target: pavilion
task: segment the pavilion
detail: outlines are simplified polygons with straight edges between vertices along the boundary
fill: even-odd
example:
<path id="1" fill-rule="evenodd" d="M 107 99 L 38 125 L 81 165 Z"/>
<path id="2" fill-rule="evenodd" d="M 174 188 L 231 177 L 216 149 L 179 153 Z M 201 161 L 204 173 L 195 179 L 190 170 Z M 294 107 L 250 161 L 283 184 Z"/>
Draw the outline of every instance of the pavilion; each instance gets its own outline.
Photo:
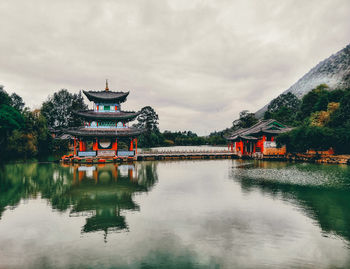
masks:
<path id="1" fill-rule="evenodd" d="M 228 146 L 231 151 L 235 150 L 238 154 L 243 156 L 266 155 L 286 155 L 286 147 L 284 146 L 278 148 L 275 139 L 279 134 L 287 132 L 293 129 L 273 119 L 269 119 L 267 120 L 261 120 L 254 125 L 248 128 L 243 128 L 238 130 L 234 132 L 227 138 L 228 142 Z"/>
<path id="2" fill-rule="evenodd" d="M 112 160 L 118 158 L 133 158 L 137 153 L 137 137 L 145 130 L 129 126 L 129 122 L 135 119 L 141 113 L 132 111 L 122 111 L 121 104 L 127 100 L 129 92 L 115 91 L 110 91 L 106 80 L 106 88 L 102 91 L 83 91 L 89 101 L 93 102 L 93 110 L 77 111 L 74 113 L 84 119 L 84 126 L 69 129 L 65 132 L 74 136 L 74 148 L 73 161 L 89 160 L 98 161 Z M 122 149 L 118 148 L 118 142 L 128 145 L 128 149 Z"/>

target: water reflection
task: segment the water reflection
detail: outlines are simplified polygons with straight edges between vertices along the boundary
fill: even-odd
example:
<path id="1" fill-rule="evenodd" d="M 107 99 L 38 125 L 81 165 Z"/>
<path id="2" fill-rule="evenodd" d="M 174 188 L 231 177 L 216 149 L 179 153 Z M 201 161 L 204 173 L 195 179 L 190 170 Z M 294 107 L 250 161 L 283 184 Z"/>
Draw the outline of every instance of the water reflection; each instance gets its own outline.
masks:
<path id="1" fill-rule="evenodd" d="M 40 196 L 50 201 L 52 208 L 59 211 L 64 211 L 69 210 L 71 217 L 77 217 L 82 216 L 86 217 L 86 223 L 82 228 L 82 233 L 86 233 L 100 231 L 104 231 L 105 239 L 108 232 L 125 231 L 129 230 L 123 211 L 138 211 L 140 207 L 133 201 L 133 197 L 136 193 L 147 192 L 151 189 L 158 180 L 155 162 L 146 162 L 134 164 L 108 164 L 88 166 L 71 165 L 40 164 L 36 163 L 28 164 L 7 165 L 0 170 L 0 217 L 7 208 L 15 208 L 22 199 L 30 199 Z"/>
<path id="2" fill-rule="evenodd" d="M 349 167 L 222 160 L 209 161 L 146 162 L 118 165 L 111 164 L 91 166 L 61 166 L 57 164 L 31 164 L 7 165 L 0 169 L 0 244 L 7 247 L 0 248 L 0 268 L 349 268 L 350 258 L 346 243 L 349 239 L 350 224 L 349 172 Z"/>
<path id="3" fill-rule="evenodd" d="M 306 215 L 316 221 L 323 231 L 325 236 L 328 234 L 335 234 L 344 238 L 349 242 L 350 237 L 350 169 L 348 166 L 326 165 L 302 164 L 294 164 L 275 162 L 236 162 L 231 172 L 232 178 L 240 183 L 242 190 L 246 193 L 251 193 L 259 191 L 276 199 L 282 199 L 292 203 L 303 210 Z"/>

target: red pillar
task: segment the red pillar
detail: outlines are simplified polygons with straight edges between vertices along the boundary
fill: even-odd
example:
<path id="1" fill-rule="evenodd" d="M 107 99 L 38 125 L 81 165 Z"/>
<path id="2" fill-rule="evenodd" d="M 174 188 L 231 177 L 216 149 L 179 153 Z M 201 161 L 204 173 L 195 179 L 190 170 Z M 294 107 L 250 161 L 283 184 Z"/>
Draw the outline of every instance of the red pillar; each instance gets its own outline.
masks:
<path id="1" fill-rule="evenodd" d="M 136 137 L 135 140 L 135 152 L 137 155 L 137 142 L 138 142 Z"/>
<path id="2" fill-rule="evenodd" d="M 79 151 L 83 151 L 83 142 L 81 141 L 79 141 Z"/>
<path id="3" fill-rule="evenodd" d="M 266 141 L 266 137 L 267 136 L 263 135 L 262 140 L 261 153 L 263 153 L 264 149 L 264 142 Z"/>
<path id="4" fill-rule="evenodd" d="M 230 145 L 231 151 L 232 153 L 233 151 L 233 145 L 232 141 Z"/>
<path id="5" fill-rule="evenodd" d="M 97 137 L 93 143 L 93 150 L 96 151 L 98 150 L 98 144 Z"/>
<path id="6" fill-rule="evenodd" d="M 114 143 L 113 141 L 112 150 L 114 150 L 117 154 L 117 149 L 118 147 L 117 142 L 117 138 Z"/>
<path id="7" fill-rule="evenodd" d="M 240 150 L 242 154 L 244 153 L 243 146 L 243 141 L 240 141 L 239 144 Z"/>
<path id="8" fill-rule="evenodd" d="M 129 150 L 132 151 L 133 151 L 133 138 L 130 142 L 130 145 Z"/>

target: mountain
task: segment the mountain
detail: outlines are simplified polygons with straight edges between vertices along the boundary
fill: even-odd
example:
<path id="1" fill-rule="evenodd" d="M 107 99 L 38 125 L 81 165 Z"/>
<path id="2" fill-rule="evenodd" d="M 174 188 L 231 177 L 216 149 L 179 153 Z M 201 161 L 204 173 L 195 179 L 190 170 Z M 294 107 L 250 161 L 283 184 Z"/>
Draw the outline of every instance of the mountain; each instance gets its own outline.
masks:
<path id="1" fill-rule="evenodd" d="M 314 67 L 294 84 L 283 93 L 291 92 L 301 99 L 307 93 L 321 84 L 327 84 L 331 89 L 342 88 L 350 88 L 350 44 L 335 54 L 332 55 L 328 58 L 322 61 Z M 260 118 L 263 117 L 265 111 L 267 110 L 268 104 L 262 108 L 255 113 L 256 117 Z"/>

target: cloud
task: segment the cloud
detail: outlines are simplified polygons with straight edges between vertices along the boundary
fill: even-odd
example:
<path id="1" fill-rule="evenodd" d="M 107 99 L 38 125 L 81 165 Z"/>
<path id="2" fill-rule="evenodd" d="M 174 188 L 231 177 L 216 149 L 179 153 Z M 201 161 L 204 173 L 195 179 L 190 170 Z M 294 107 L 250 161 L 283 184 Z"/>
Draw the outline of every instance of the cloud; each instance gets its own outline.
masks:
<path id="1" fill-rule="evenodd" d="M 29 106 L 38 107 L 47 96 L 64 87 L 75 93 L 81 89 L 104 89 L 104 78 L 109 78 L 111 90 L 131 90 L 128 102 L 123 106 L 127 109 L 138 109 L 149 104 L 159 112 L 161 129 L 180 130 L 190 129 L 202 134 L 228 127 L 242 109 L 257 110 L 292 84 L 317 63 L 344 47 L 350 40 L 350 23 L 348 19 L 350 4 L 347 0 L 299 1 L 256 0 L 252 1 L 136 1 L 63 1 L 49 2 L 42 0 L 30 1 L 4 1 L 0 3 L 0 81 L 10 93 L 14 91 L 21 95 Z"/>

